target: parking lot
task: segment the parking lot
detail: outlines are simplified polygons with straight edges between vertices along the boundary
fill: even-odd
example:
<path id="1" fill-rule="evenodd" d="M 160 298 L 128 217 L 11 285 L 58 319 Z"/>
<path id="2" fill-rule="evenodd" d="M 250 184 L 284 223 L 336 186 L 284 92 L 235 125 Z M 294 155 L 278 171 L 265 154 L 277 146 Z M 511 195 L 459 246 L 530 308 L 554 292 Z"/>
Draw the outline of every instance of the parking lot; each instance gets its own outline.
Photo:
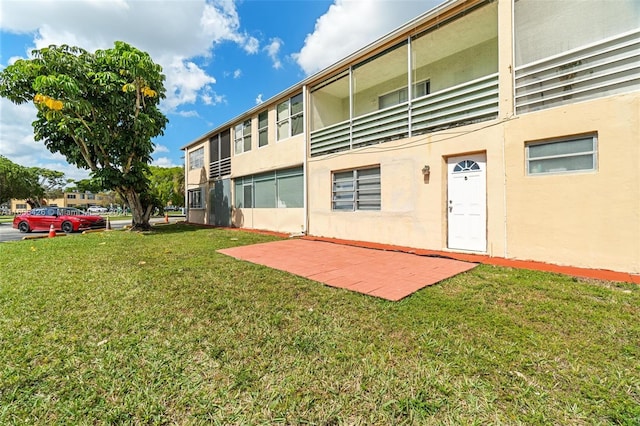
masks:
<path id="1" fill-rule="evenodd" d="M 0 242 L 18 241 L 28 235 L 40 235 L 47 234 L 47 231 L 33 232 L 26 234 L 20 232 L 16 229 L 12 229 L 12 222 L 0 223 Z M 114 229 L 121 229 L 125 226 L 132 223 L 130 219 L 123 220 L 110 220 L 111 228 Z M 165 218 L 159 217 L 151 218 L 150 223 L 156 223 L 163 222 Z M 81 235 L 81 233 L 74 233 L 68 235 Z M 175 215 L 170 217 L 175 221 Z M 180 221 L 183 217 L 179 217 Z"/>

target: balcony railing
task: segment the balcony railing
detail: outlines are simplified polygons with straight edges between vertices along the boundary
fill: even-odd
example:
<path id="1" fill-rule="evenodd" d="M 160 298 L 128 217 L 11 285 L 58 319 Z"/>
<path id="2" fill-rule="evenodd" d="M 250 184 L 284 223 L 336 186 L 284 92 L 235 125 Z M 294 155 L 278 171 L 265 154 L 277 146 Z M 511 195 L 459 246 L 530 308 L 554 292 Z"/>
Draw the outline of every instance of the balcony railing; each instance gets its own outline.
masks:
<path id="1" fill-rule="evenodd" d="M 415 101 L 412 105 L 412 135 L 433 131 L 442 128 L 454 127 L 494 118 L 498 116 L 498 75 L 497 73 L 437 92 Z"/>
<path id="2" fill-rule="evenodd" d="M 411 104 L 405 103 L 329 126 L 311 133 L 310 152 L 311 156 L 322 155 L 380 143 L 440 129 L 458 126 L 495 118 L 498 113 L 498 74 L 496 73 L 416 99 Z"/>
<path id="3" fill-rule="evenodd" d="M 214 179 L 229 175 L 231 174 L 231 158 L 225 158 L 220 160 L 216 161 L 210 163 L 210 167 L 209 178 Z"/>
<path id="4" fill-rule="evenodd" d="M 352 120 L 351 133 L 351 148 L 355 148 L 383 142 L 408 136 L 408 107 L 406 103 L 405 103 L 357 117 Z"/>
<path id="5" fill-rule="evenodd" d="M 516 96 L 515 100 L 517 113 L 524 113 L 610 95 L 640 90 L 640 31 L 636 30 L 610 39 L 517 68 L 515 72 Z"/>

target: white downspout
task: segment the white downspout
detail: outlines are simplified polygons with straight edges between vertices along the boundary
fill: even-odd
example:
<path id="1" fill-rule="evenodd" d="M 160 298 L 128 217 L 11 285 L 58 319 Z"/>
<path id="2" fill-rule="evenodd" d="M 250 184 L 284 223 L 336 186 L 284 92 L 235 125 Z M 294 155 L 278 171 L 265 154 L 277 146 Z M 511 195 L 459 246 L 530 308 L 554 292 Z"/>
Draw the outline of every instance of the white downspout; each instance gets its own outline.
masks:
<path id="1" fill-rule="evenodd" d="M 304 134 L 303 141 L 303 207 L 304 221 L 302 233 L 308 235 L 309 225 L 308 191 L 308 155 L 309 149 L 308 145 L 309 141 L 308 134 L 308 127 L 307 123 L 309 119 L 307 86 L 303 84 L 303 136 Z"/>

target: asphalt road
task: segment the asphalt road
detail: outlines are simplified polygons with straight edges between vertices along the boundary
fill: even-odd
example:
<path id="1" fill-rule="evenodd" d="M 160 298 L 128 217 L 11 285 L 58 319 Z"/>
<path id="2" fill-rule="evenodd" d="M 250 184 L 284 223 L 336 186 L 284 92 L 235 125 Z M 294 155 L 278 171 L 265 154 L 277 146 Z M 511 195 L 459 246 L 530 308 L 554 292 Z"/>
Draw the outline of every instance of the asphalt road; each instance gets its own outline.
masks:
<path id="1" fill-rule="evenodd" d="M 20 232 L 16 229 L 13 229 L 11 223 L 0 223 L 0 242 L 17 241 L 28 235 L 43 235 L 48 234 L 48 231 L 33 232 L 26 234 Z M 126 220 L 110 220 L 112 229 L 120 229 L 127 225 L 131 225 L 131 219 Z M 153 223 L 163 222 L 165 218 L 161 217 L 156 218 L 151 218 L 150 222 Z M 169 216 L 172 223 L 176 220 L 183 220 L 184 217 Z M 73 233 L 72 236 L 81 235 L 81 233 Z"/>

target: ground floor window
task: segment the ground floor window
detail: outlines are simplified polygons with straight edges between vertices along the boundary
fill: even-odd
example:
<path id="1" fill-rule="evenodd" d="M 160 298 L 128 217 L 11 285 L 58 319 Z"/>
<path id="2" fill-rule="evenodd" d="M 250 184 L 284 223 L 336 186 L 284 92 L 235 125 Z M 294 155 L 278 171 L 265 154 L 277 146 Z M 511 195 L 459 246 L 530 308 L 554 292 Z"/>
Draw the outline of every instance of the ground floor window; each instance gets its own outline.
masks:
<path id="1" fill-rule="evenodd" d="M 526 147 L 527 175 L 563 173 L 582 171 L 591 171 L 596 169 L 597 153 L 597 139 L 595 135 L 581 136 L 529 143 Z"/>
<path id="2" fill-rule="evenodd" d="M 280 170 L 237 178 L 234 180 L 235 188 L 235 208 L 303 208 L 303 169 L 299 167 L 290 169 Z"/>
<path id="3" fill-rule="evenodd" d="M 332 210 L 341 211 L 372 210 L 381 210 L 381 188 L 380 165 L 374 167 L 364 168 L 345 171 L 334 172 L 332 176 Z"/>
<path id="4" fill-rule="evenodd" d="M 197 189 L 189 190 L 188 193 L 188 202 L 189 208 L 194 209 L 199 209 L 203 208 L 203 203 L 202 190 L 203 189 L 199 188 Z"/>

